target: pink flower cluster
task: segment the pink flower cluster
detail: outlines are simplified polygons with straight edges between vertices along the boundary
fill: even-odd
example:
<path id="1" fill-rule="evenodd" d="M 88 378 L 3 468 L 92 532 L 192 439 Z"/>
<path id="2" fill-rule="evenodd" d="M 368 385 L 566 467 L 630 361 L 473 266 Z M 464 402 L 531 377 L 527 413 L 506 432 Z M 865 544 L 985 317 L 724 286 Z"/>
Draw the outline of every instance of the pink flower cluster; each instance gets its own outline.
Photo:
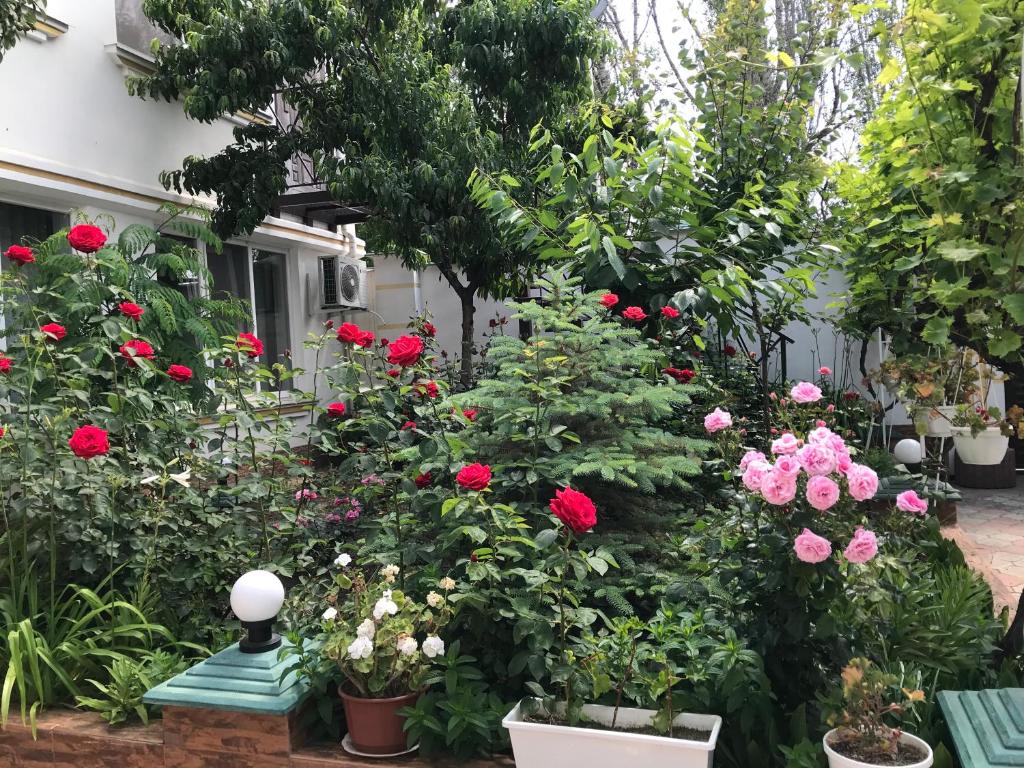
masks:
<path id="1" fill-rule="evenodd" d="M 806 476 L 804 496 L 809 505 L 820 512 L 826 512 L 840 501 L 843 483 L 849 495 L 857 501 L 866 501 L 874 497 L 878 487 L 878 477 L 871 468 L 854 462 L 842 437 L 819 422 L 803 440 L 791 433 L 785 433 L 771 443 L 771 453 L 776 457 L 773 464 L 761 451 L 747 451 L 740 463 L 743 484 L 750 491 L 759 493 L 767 503 L 778 506 L 789 504 L 796 498 L 799 489 L 798 482 L 802 474 Z M 831 543 L 806 528 L 793 543 L 799 560 L 811 563 L 821 562 L 831 555 Z M 867 562 L 878 552 L 874 533 L 859 529 L 843 554 L 851 562 Z"/>

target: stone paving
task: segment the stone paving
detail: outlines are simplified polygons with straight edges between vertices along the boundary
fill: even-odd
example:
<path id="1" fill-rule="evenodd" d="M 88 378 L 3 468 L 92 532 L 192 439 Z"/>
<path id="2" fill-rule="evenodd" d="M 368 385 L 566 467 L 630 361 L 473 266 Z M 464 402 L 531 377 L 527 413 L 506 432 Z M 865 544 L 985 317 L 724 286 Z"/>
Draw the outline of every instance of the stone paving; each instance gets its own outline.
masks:
<path id="1" fill-rule="evenodd" d="M 957 525 L 943 530 L 946 536 L 957 541 L 970 565 L 988 580 L 993 590 L 997 613 L 1005 605 L 1009 605 L 1012 616 L 1024 585 L 1024 482 L 1019 478 L 1015 489 L 960 489 L 964 499 L 957 505 Z"/>

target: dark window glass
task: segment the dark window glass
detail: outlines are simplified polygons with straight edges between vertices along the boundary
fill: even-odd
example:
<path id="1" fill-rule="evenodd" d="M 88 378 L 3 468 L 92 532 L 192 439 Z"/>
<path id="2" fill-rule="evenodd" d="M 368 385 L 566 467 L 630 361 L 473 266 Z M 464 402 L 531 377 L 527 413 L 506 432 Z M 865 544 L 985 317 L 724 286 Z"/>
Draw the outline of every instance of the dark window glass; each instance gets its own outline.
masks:
<path id="1" fill-rule="evenodd" d="M 289 330 L 287 304 L 287 288 L 285 255 L 259 250 L 254 250 L 252 267 L 255 320 L 258 335 L 264 343 L 266 364 L 271 365 L 279 361 L 288 366 L 289 361 L 283 357 L 289 343 Z M 287 381 L 283 383 L 282 389 L 291 389 L 291 382 Z"/>
<path id="2" fill-rule="evenodd" d="M 235 244 L 226 244 L 220 254 L 208 251 L 207 264 L 214 283 L 209 287 L 211 298 L 222 298 L 233 296 L 241 299 L 248 304 L 251 300 L 249 285 L 248 247 Z M 239 330 L 250 330 L 252 325 L 247 323 Z"/>

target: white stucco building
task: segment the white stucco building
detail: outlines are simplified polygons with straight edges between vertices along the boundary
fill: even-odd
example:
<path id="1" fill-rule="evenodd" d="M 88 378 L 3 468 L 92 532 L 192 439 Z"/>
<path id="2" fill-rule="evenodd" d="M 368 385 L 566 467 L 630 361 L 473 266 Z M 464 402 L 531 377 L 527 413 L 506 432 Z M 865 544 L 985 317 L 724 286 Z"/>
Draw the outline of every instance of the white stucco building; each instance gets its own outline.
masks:
<path id="1" fill-rule="evenodd" d="M 113 236 L 133 222 L 155 224 L 163 218 L 156 210 L 165 202 L 211 206 L 213 201 L 188 199 L 163 189 L 159 173 L 180 168 L 186 155 L 212 155 L 231 142 L 231 129 L 241 121 L 268 119 L 260 115 L 227 115 L 212 125 L 187 120 L 180 104 L 148 101 L 128 95 L 124 77 L 147 70 L 149 42 L 159 33 L 141 14 L 141 0 L 49 0 L 46 18 L 4 55 L 0 70 L 0 250 L 26 237 L 42 239 L 78 218 L 97 219 Z M 393 259 L 372 258 L 360 304 L 366 309 L 324 308 L 320 289 L 322 257 L 366 260 L 365 243 L 358 237 L 350 208 L 335 217 L 315 218 L 300 209 L 283 207 L 277 216 L 269 216 L 250 236 L 229 242 L 221 253 L 202 250 L 217 287 L 251 302 L 253 328 L 266 344 L 268 359 L 290 349 L 296 367 L 311 370 L 313 363 L 302 342 L 327 319 L 350 320 L 389 338 L 400 335 L 412 315 L 430 312 L 438 328 L 441 347 L 456 355 L 460 339 L 460 310 L 456 296 L 433 268 L 411 273 Z M 480 301 L 477 311 L 478 334 L 487 332 L 487 320 L 501 310 L 498 304 Z M 299 379 L 296 386 L 308 389 L 308 380 Z"/>

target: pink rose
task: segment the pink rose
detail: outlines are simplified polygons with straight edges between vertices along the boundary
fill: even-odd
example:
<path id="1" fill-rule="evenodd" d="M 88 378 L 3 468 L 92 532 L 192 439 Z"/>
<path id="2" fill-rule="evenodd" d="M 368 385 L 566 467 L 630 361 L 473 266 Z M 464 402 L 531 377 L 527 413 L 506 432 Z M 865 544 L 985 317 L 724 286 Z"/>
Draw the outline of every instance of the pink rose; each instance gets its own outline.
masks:
<path id="1" fill-rule="evenodd" d="M 796 478 L 779 471 L 773 468 L 765 477 L 760 489 L 763 498 L 769 503 L 777 506 L 787 504 L 795 498 L 797 487 Z"/>
<path id="2" fill-rule="evenodd" d="M 809 382 L 801 382 L 791 387 L 790 396 L 794 402 L 803 404 L 817 402 L 823 397 L 820 388 Z"/>
<path id="3" fill-rule="evenodd" d="M 829 403 L 826 408 L 826 412 L 830 413 L 834 412 L 836 408 L 834 403 Z"/>
<path id="4" fill-rule="evenodd" d="M 704 423 L 705 428 L 708 433 L 713 433 L 732 426 L 732 418 L 730 414 L 720 408 L 715 408 L 715 410 L 705 416 Z"/>
<path id="5" fill-rule="evenodd" d="M 852 459 L 848 453 L 843 453 L 841 454 L 837 454 L 836 463 L 836 468 L 839 473 L 845 475 L 849 472 L 853 465 Z"/>
<path id="6" fill-rule="evenodd" d="M 800 448 L 801 442 L 796 436 L 788 432 L 772 442 L 771 447 L 771 452 L 776 455 L 781 454 L 793 454 Z"/>
<path id="7" fill-rule="evenodd" d="M 902 511 L 923 515 L 925 514 L 928 508 L 928 502 L 920 498 L 915 490 L 908 490 L 898 494 L 896 501 L 896 507 Z"/>
<path id="8" fill-rule="evenodd" d="M 827 476 L 820 475 L 809 478 L 806 489 L 806 498 L 813 508 L 823 512 L 829 509 L 840 499 L 840 489 L 837 483 Z"/>
<path id="9" fill-rule="evenodd" d="M 819 563 L 829 558 L 832 551 L 830 542 L 826 539 L 815 534 L 809 528 L 804 528 L 801 534 L 797 536 L 794 542 L 794 550 L 799 560 L 808 563 Z"/>
<path id="10" fill-rule="evenodd" d="M 807 444 L 798 451 L 796 456 L 807 473 L 814 476 L 827 475 L 836 470 L 836 455 L 828 446 L 817 444 Z"/>
<path id="11" fill-rule="evenodd" d="M 844 441 L 841 436 L 833 433 L 830 436 L 827 442 L 828 446 L 837 454 L 848 453 L 848 449 Z"/>
<path id="12" fill-rule="evenodd" d="M 876 493 L 878 486 L 878 476 L 870 467 L 854 463 L 846 473 L 848 487 L 851 496 L 858 501 L 865 501 L 871 499 Z"/>
<path id="13" fill-rule="evenodd" d="M 742 481 L 745 487 L 751 491 L 756 491 L 760 490 L 767 475 L 772 470 L 772 466 L 766 461 L 762 460 L 753 460 L 744 471 L 742 477 Z"/>
<path id="14" fill-rule="evenodd" d="M 858 526 L 852 539 L 844 551 L 844 555 L 849 562 L 854 563 L 865 563 L 874 558 L 878 551 L 875 533 Z"/>
<path id="15" fill-rule="evenodd" d="M 751 450 L 745 453 L 740 463 L 739 468 L 741 471 L 745 471 L 750 463 L 755 460 L 766 461 L 766 457 L 762 452 Z"/>
<path id="16" fill-rule="evenodd" d="M 823 376 L 828 376 L 832 374 L 832 369 L 826 366 L 821 366 L 818 371 L 819 374 Z"/>
<path id="17" fill-rule="evenodd" d="M 807 442 L 814 444 L 828 444 L 833 434 L 831 430 L 826 427 L 823 422 L 819 422 L 817 427 L 809 432 L 807 436 Z"/>
<path id="18" fill-rule="evenodd" d="M 783 455 L 778 458 L 775 463 L 774 468 L 785 475 L 792 477 L 798 476 L 801 469 L 800 462 L 794 456 L 788 455 Z"/>

